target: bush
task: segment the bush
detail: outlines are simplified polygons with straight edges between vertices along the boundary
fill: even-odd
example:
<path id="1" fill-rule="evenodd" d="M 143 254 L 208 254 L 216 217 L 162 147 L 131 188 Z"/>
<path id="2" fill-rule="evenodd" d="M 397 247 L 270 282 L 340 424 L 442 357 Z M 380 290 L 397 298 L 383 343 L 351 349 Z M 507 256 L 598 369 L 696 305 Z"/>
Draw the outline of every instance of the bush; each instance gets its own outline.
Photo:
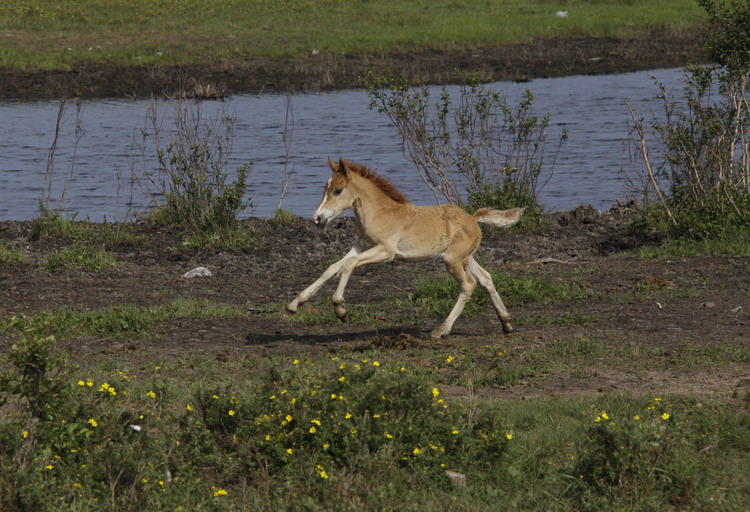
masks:
<path id="1" fill-rule="evenodd" d="M 158 224 L 176 225 L 186 228 L 187 239 L 191 244 L 211 248 L 226 246 L 243 247 L 252 243 L 252 237 L 243 232 L 237 221 L 237 215 L 252 203 L 245 198 L 247 191 L 247 176 L 253 164 L 246 164 L 239 167 L 231 178 L 228 169 L 233 139 L 234 118 L 220 110 L 215 117 L 204 120 L 204 114 L 199 104 L 193 106 L 185 100 L 176 103 L 174 113 L 174 130 L 166 134 L 166 142 L 162 141 L 162 120 L 155 105 L 150 108 L 149 115 L 153 133 L 143 133 L 144 144 L 148 137 L 153 137 L 159 167 L 156 173 L 149 171 L 143 172 L 148 181 L 148 192 L 152 201 L 151 220 Z"/>
<path id="2" fill-rule="evenodd" d="M 469 75 L 455 98 L 443 86 L 438 100 L 431 104 L 431 89 L 426 86 L 410 88 L 405 79 L 372 75 L 368 77 L 368 92 L 371 102 L 369 107 L 387 115 L 404 140 L 404 151 L 408 159 L 415 164 L 422 180 L 431 188 L 437 200 L 441 197 L 449 202 L 472 210 L 487 206 L 502 209 L 521 206 L 527 208 L 526 216 L 542 213 L 542 208 L 538 201 L 538 194 L 545 182 L 541 179 L 543 174 L 551 175 L 553 164 L 547 166 L 545 159 L 546 132 L 550 119 L 549 115 L 539 118 L 532 110 L 534 97 L 530 89 L 525 91 L 517 108 L 513 110 L 502 93 L 492 91 L 480 84 L 475 76 Z M 466 195 L 460 190 L 462 182 L 465 187 Z M 564 131 L 560 143 L 568 138 Z"/>
<path id="3" fill-rule="evenodd" d="M 663 84 L 659 84 L 664 107 L 664 121 L 654 121 L 652 126 L 662 160 L 652 165 L 646 142 L 646 135 L 642 120 L 631 111 L 638 150 L 646 166 L 640 175 L 640 187 L 646 206 L 641 222 L 648 226 L 666 229 L 671 237 L 698 240 L 732 237 L 749 238 L 747 227 L 750 223 L 750 107 L 747 101 L 750 60 L 747 55 L 748 39 L 747 24 L 750 19 L 750 4 L 737 1 L 726 3 L 715 0 L 700 0 L 700 4 L 706 9 L 714 29 L 706 44 L 708 54 L 717 64 L 709 67 L 689 66 L 685 68 L 685 84 L 681 101 L 674 100 Z"/>
<path id="4" fill-rule="evenodd" d="M 577 484 L 571 488 L 571 492 L 578 495 L 584 510 L 599 510 L 606 504 L 620 503 L 639 510 L 664 507 L 665 502 L 679 507 L 690 503 L 701 483 L 700 468 L 702 464 L 698 452 L 691 443 L 685 418 L 679 418 L 666 401 L 659 398 L 653 398 L 644 409 L 633 414 L 624 413 L 617 415 L 600 411 L 588 431 L 584 445 L 570 468 L 571 476 L 577 480 Z"/>

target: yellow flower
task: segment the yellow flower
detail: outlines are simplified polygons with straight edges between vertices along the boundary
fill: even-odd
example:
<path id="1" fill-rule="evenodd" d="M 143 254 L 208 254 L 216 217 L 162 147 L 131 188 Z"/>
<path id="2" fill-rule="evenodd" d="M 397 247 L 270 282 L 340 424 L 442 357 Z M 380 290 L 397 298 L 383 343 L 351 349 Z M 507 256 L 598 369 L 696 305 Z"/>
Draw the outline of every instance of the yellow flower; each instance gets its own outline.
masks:
<path id="1" fill-rule="evenodd" d="M 331 399 L 335 399 L 339 396 L 335 393 L 331 393 L 330 397 Z"/>
<path id="2" fill-rule="evenodd" d="M 345 418 L 346 419 L 350 419 L 352 416 L 352 414 L 348 413 L 346 413 Z"/>
<path id="3" fill-rule="evenodd" d="M 266 434 L 265 436 L 265 440 L 268 441 L 272 440 L 271 439 L 271 435 L 270 434 Z"/>
<path id="4" fill-rule="evenodd" d="M 377 418 L 376 419 L 381 417 L 381 415 L 379 414 L 375 414 L 374 413 L 373 418 Z"/>
<path id="5" fill-rule="evenodd" d="M 227 491 L 223 489 L 216 489 L 213 494 L 214 497 L 222 496 L 223 495 L 227 495 Z"/>
<path id="6" fill-rule="evenodd" d="M 453 435 L 457 435 L 459 434 L 459 430 L 457 429 L 453 429 L 452 432 Z"/>
<path id="7" fill-rule="evenodd" d="M 79 386 L 85 386 L 86 384 L 83 380 L 79 380 L 78 383 Z"/>
<path id="8" fill-rule="evenodd" d="M 665 413 L 662 414 L 661 417 L 663 420 L 666 420 L 670 418 L 670 414 L 665 412 Z"/>
<path id="9" fill-rule="evenodd" d="M 506 433 L 506 436 L 505 436 L 507 440 L 511 440 L 513 437 L 514 436 L 510 433 Z"/>
<path id="10" fill-rule="evenodd" d="M 155 398 L 156 397 L 156 393 L 153 391 L 149 391 L 147 394 L 147 396 L 151 398 Z"/>
<path id="11" fill-rule="evenodd" d="M 440 392 L 438 389 L 439 388 L 432 388 L 432 393 L 433 397 L 435 397 L 439 396 Z"/>
<path id="12" fill-rule="evenodd" d="M 420 454 L 423 450 L 417 447 L 413 449 L 413 454 L 416 455 Z"/>
<path id="13" fill-rule="evenodd" d="M 376 367 L 382 366 L 380 365 L 382 364 L 377 361 L 375 361 L 371 364 Z"/>
<path id="14" fill-rule="evenodd" d="M 292 454 L 293 453 L 293 449 L 291 448 L 289 448 L 285 451 L 289 454 Z"/>
<path id="15" fill-rule="evenodd" d="M 86 382 L 86 386 L 88 387 L 92 387 L 94 384 L 93 380 L 89 379 Z"/>
<path id="16" fill-rule="evenodd" d="M 350 432 L 353 436 L 354 435 L 357 433 L 357 429 L 356 428 L 352 428 L 351 430 L 350 428 Z"/>
<path id="17" fill-rule="evenodd" d="M 296 365 L 300 364 L 300 361 L 296 359 L 293 362 L 294 365 Z"/>
<path id="18" fill-rule="evenodd" d="M 28 437 L 29 433 L 28 431 L 24 430 L 22 434 L 23 438 L 26 439 Z"/>
<path id="19" fill-rule="evenodd" d="M 228 415 L 233 416 L 237 413 L 233 410 L 229 410 L 228 413 Z"/>
<path id="20" fill-rule="evenodd" d="M 320 420 L 316 419 L 314 419 L 310 421 L 312 422 L 310 423 L 313 423 L 319 426 L 321 426 L 321 424 Z"/>
<path id="21" fill-rule="evenodd" d="M 640 416 L 638 415 L 636 415 L 632 418 L 637 421 L 640 420 Z"/>
<path id="22" fill-rule="evenodd" d="M 341 363 L 339 367 L 340 370 L 342 370 L 346 368 L 346 364 L 345 363 Z"/>
<path id="23" fill-rule="evenodd" d="M 393 435 L 389 433 L 386 432 L 384 435 L 387 439 L 392 439 L 393 437 Z"/>
<path id="24" fill-rule="evenodd" d="M 309 432 L 313 434 L 316 433 L 317 430 L 315 426 L 311 426 L 313 427 L 310 427 Z"/>
<path id="25" fill-rule="evenodd" d="M 292 415 L 288 414 L 285 417 L 285 418 L 287 422 L 291 422 L 293 418 Z"/>
<path id="26" fill-rule="evenodd" d="M 46 467 L 46 469 L 50 470 L 54 469 L 54 465 L 48 464 Z"/>
<path id="27" fill-rule="evenodd" d="M 96 427 L 98 426 L 98 422 L 95 419 L 91 418 L 88 421 L 88 422 L 92 427 Z"/>
<path id="28" fill-rule="evenodd" d="M 338 380 L 341 382 L 343 382 L 347 379 L 346 378 L 345 376 L 341 376 Z"/>
<path id="29" fill-rule="evenodd" d="M 194 410 L 192 406 L 188 404 L 187 406 L 186 404 L 186 408 L 188 411 L 192 411 Z"/>
<path id="30" fill-rule="evenodd" d="M 322 445 L 325 450 L 329 449 L 330 448 L 330 444 L 329 443 L 325 443 Z"/>

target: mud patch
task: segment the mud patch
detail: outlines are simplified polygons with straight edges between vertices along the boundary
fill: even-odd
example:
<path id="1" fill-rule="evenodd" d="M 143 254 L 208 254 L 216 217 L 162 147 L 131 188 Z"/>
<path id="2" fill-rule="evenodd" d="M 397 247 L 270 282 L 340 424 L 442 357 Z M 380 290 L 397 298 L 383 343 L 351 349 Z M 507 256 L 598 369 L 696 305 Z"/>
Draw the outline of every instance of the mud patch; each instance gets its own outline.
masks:
<path id="1" fill-rule="evenodd" d="M 0 69 L 0 99 L 54 99 L 77 96 L 88 98 L 119 97 L 221 97 L 234 94 L 272 92 L 309 92 L 363 87 L 365 74 L 390 72 L 408 77 L 411 82 L 436 84 L 455 83 L 464 72 L 476 72 L 482 81 L 518 81 L 583 74 L 603 74 L 682 66 L 688 63 L 702 60 L 702 33 L 677 33 L 655 30 L 650 33 L 631 38 L 583 37 L 540 39 L 520 44 L 472 48 L 430 49 L 361 55 L 321 54 L 289 59 L 273 58 L 252 58 L 221 63 L 183 66 L 154 66 L 120 67 L 101 65 L 84 65 L 76 69 L 45 71 Z"/>

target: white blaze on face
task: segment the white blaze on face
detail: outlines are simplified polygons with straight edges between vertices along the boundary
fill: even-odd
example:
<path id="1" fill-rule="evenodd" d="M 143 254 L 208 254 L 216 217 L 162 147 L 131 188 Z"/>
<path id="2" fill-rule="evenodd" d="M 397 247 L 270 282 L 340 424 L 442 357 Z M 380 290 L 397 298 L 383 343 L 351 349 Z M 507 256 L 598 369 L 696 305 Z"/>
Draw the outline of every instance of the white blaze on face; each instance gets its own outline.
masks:
<path id="1" fill-rule="evenodd" d="M 331 184 L 332 180 L 332 177 L 329 178 L 324 189 L 323 196 L 321 202 L 316 211 L 314 215 L 314 223 L 323 226 L 327 221 L 333 214 L 333 211 L 329 209 L 323 207 L 326 201 Z"/>

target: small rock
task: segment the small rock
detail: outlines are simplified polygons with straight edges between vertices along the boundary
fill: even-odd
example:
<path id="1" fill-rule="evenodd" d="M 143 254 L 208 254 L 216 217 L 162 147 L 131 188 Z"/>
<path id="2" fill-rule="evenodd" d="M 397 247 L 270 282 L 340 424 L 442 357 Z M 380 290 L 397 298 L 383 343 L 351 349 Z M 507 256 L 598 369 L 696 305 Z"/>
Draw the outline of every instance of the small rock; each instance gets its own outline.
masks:
<path id="1" fill-rule="evenodd" d="M 445 473 L 451 481 L 452 484 L 458 487 L 466 487 L 467 482 L 466 481 L 466 475 L 464 474 L 452 471 L 446 470 Z"/>
<path id="2" fill-rule="evenodd" d="M 729 310 L 733 313 L 738 313 L 742 311 L 743 310 L 742 306 L 738 306 Z"/>
<path id="3" fill-rule="evenodd" d="M 211 277 L 214 275 L 207 268 L 203 267 L 197 267 L 185 273 L 182 277 L 184 278 L 205 277 Z"/>
<path id="4" fill-rule="evenodd" d="M 701 303 L 701 307 L 708 308 L 712 308 L 716 306 L 716 304 L 715 303 L 711 301 L 706 301 L 708 302 Z"/>

